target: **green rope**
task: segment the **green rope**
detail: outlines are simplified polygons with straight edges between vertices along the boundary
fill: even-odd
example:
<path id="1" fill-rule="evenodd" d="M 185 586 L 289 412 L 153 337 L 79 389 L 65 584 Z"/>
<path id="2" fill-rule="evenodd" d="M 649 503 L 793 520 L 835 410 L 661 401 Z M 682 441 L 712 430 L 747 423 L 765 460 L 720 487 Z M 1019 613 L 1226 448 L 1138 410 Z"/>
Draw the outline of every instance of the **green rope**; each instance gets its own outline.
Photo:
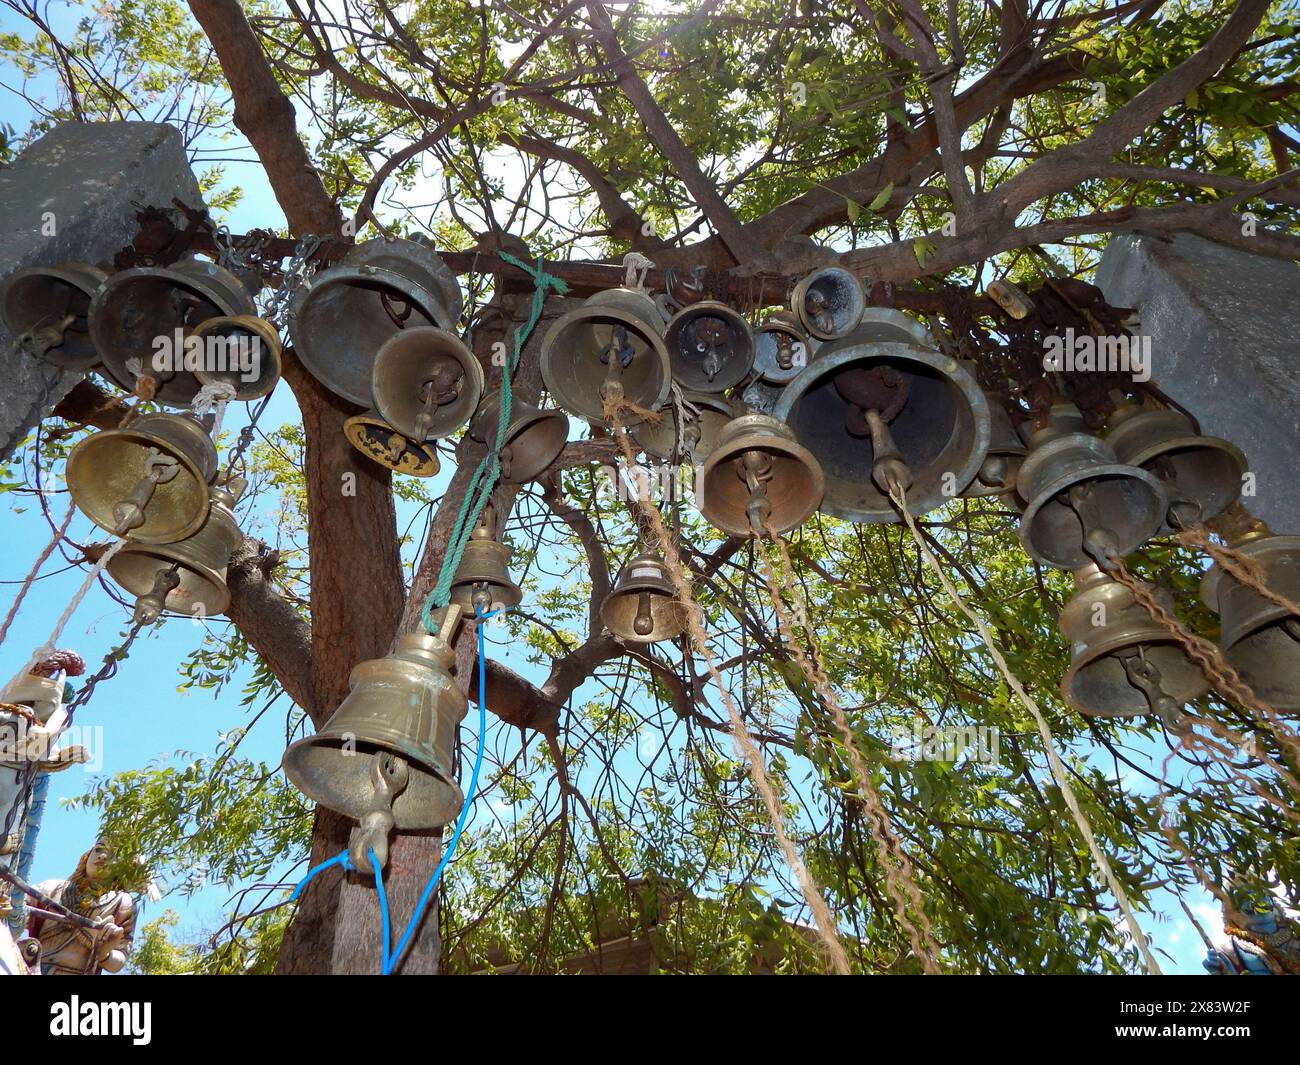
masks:
<path id="1" fill-rule="evenodd" d="M 564 281 L 545 272 L 542 257 L 538 257 L 535 269 L 502 250 L 498 258 L 526 272 L 535 281 L 530 317 L 524 326 L 516 329 L 513 340 L 514 349 L 507 366 L 503 367 L 500 391 L 498 428 L 495 440 L 471 477 L 449 540 L 437 581 L 425 602 L 421 617 L 425 629 L 430 632 L 437 631 L 431 616 L 433 610 L 446 605 L 450 599 L 451 585 L 469 539 L 495 487 L 500 474 L 500 452 L 504 444 L 512 407 L 512 376 L 522 355 L 522 348 L 540 318 L 548 289 L 562 295 L 569 290 Z"/>

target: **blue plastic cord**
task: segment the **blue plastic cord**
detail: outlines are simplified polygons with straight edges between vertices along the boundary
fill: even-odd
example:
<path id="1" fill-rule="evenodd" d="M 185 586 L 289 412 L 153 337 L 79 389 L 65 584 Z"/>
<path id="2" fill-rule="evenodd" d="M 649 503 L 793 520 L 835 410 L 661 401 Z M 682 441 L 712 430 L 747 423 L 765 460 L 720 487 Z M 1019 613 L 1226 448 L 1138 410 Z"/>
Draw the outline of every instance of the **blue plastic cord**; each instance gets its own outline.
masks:
<path id="1" fill-rule="evenodd" d="M 381 918 L 381 971 L 386 962 L 391 941 L 391 927 L 385 887 L 383 881 L 383 870 L 374 853 L 372 848 L 367 848 L 367 852 L 374 874 L 377 897 Z"/>
<path id="2" fill-rule="evenodd" d="M 341 866 L 346 872 L 353 869 L 347 849 L 334 856 L 309 871 L 295 887 L 288 901 L 292 902 L 297 900 L 308 883 L 318 874 L 335 865 Z"/>

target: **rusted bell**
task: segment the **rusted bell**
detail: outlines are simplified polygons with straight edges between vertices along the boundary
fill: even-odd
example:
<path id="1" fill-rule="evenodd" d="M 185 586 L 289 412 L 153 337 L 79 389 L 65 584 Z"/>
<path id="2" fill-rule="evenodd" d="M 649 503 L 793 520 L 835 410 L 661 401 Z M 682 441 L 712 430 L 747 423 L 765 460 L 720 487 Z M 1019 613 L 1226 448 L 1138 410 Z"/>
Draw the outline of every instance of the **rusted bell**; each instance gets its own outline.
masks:
<path id="1" fill-rule="evenodd" d="M 542 344 L 540 367 L 547 390 L 560 406 L 574 415 L 599 423 L 604 423 L 603 390 L 610 381 L 618 381 L 626 399 L 646 409 L 658 410 L 667 398 L 671 382 L 670 363 L 663 339 L 664 321 L 653 300 L 642 293 L 620 288 L 601 291 L 588 298 L 583 305 L 555 321 Z M 631 426 L 641 419 L 629 410 L 622 415 L 623 425 Z"/>
<path id="2" fill-rule="evenodd" d="M 772 315 L 755 331 L 754 345 L 755 349 L 753 370 L 757 377 L 768 384 L 783 385 L 792 380 L 811 361 L 818 342 L 807 335 L 793 312 L 783 311 Z"/>
<path id="3" fill-rule="evenodd" d="M 1225 658 L 1233 666 L 1263 703 L 1283 711 L 1300 710 L 1300 619 L 1281 606 L 1267 599 L 1215 564 L 1201 581 L 1200 596 L 1203 602 L 1220 615 L 1221 630 L 1219 645 Z M 1274 535 L 1260 522 L 1256 529 L 1233 542 L 1232 547 L 1260 564 L 1264 586 L 1293 602 L 1300 602 L 1300 536 Z"/>
<path id="4" fill-rule="evenodd" d="M 1166 499 L 1159 481 L 1149 472 L 1119 461 L 1108 443 L 1084 431 L 1076 409 L 1067 403 L 1053 406 L 1046 426 L 1030 434 L 1028 452 L 1017 477 L 1017 492 L 1027 502 L 1020 523 L 1020 538 L 1027 553 L 1037 561 L 1062 569 L 1076 570 L 1094 561 L 1109 569 L 1113 561 L 1129 554 L 1157 534 L 1165 517 Z"/>
<path id="5" fill-rule="evenodd" d="M 1168 502 L 1166 529 L 1185 528 L 1211 520 L 1239 498 L 1248 462 L 1241 450 L 1226 440 L 1198 434 L 1187 416 L 1176 410 L 1145 409 L 1134 404 L 1124 402 L 1111 416 L 1106 438 L 1120 462 L 1138 466 L 1154 474 L 1164 484 Z"/>
<path id="6" fill-rule="evenodd" d="M 825 485 L 822 470 L 814 455 L 796 441 L 788 426 L 765 414 L 748 414 L 732 420 L 719 433 L 698 483 L 697 500 L 701 513 L 713 524 L 729 534 L 743 537 L 765 535 L 769 526 L 778 534 L 795 528 L 810 516 L 821 502 Z"/>
<path id="7" fill-rule="evenodd" d="M 481 365 L 467 346 L 454 334 L 438 328 L 412 328 L 398 333 L 383 344 L 375 357 L 371 385 L 375 405 L 384 419 L 410 439 L 424 442 L 447 436 L 468 422 L 478 405 L 483 393 L 484 377 Z"/>
<path id="8" fill-rule="evenodd" d="M 440 470 L 440 462 L 433 444 L 411 440 L 392 426 L 375 410 L 348 418 L 344 424 L 344 436 L 359 451 L 374 461 L 399 473 L 419 477 L 431 477 Z"/>
<path id="9" fill-rule="evenodd" d="M 97 432 L 78 443 L 67 458 L 65 477 L 73 501 L 88 518 L 103 529 L 138 542 L 156 544 L 176 542 L 196 532 L 206 520 L 209 506 L 208 487 L 216 473 L 218 460 L 214 445 L 202 423 L 192 416 L 159 412 L 140 416 L 124 428 Z"/>
<path id="10" fill-rule="evenodd" d="M 463 301 L 457 283 L 441 258 L 421 241 L 376 239 L 357 245 L 338 263 L 306 279 L 296 292 L 288 314 L 289 330 L 297 356 L 320 382 L 340 396 L 366 409 L 378 403 L 371 393 L 372 372 L 379 349 L 393 337 L 405 331 L 429 328 L 453 329 L 460 316 Z"/>
<path id="11" fill-rule="evenodd" d="M 716 395 L 683 392 L 683 398 L 698 414 L 686 409 L 679 435 L 675 404 L 666 404 L 659 422 L 644 421 L 632 430 L 632 436 L 647 455 L 664 460 L 684 460 L 693 454 L 697 462 L 704 462 L 713 449 L 719 432 L 735 416 L 735 404 Z M 674 445 L 680 449 L 674 454 Z"/>
<path id="12" fill-rule="evenodd" d="M 1059 615 L 1059 629 L 1071 645 L 1071 662 L 1060 684 L 1063 695 L 1074 708 L 1087 716 L 1124 717 L 1156 713 L 1172 724 L 1177 720 L 1181 707 L 1205 694 L 1211 685 L 1200 668 L 1190 660 L 1173 635 L 1136 602 L 1130 590 L 1091 562 L 1074 573 L 1076 591 Z M 1148 586 L 1148 590 L 1170 611 L 1174 608 L 1171 595 L 1163 588 Z"/>
<path id="13" fill-rule="evenodd" d="M 51 266 L 36 266 L 19 269 L 7 278 L 0 289 L 0 318 L 23 349 L 33 356 L 68 371 L 85 371 L 98 364 L 100 357 L 89 333 L 89 310 L 91 302 L 109 276 L 105 271 L 89 263 L 70 261 Z"/>
<path id="14" fill-rule="evenodd" d="M 518 605 L 522 598 L 522 591 L 513 581 L 509 572 L 510 548 L 496 539 L 496 522 L 494 510 L 489 503 L 483 511 L 478 524 L 471 534 L 453 579 L 450 602 L 459 605 L 467 615 L 474 616 L 479 608 L 485 613 Z"/>
<path id="15" fill-rule="evenodd" d="M 872 333 L 909 327 L 876 321 L 845 339 L 823 345 L 814 361 L 783 392 L 772 414 L 789 425 L 796 439 L 815 455 L 827 479 L 822 510 L 858 523 L 895 522 L 900 519 L 889 497 L 887 467 L 907 481 L 908 512 L 923 515 L 953 497 L 973 479 L 986 456 L 990 435 L 989 405 L 971 373 L 956 360 L 912 341 L 863 339 Z"/>
<path id="16" fill-rule="evenodd" d="M 567 416 L 557 409 L 539 409 L 512 394 L 510 415 L 500 456 L 502 482 L 513 484 L 525 484 L 535 480 L 549 468 L 561 454 L 567 441 L 569 425 Z M 500 407 L 500 391 L 495 389 L 483 399 L 470 424 L 469 433 L 472 438 L 486 445 L 495 444 L 499 427 Z"/>
<path id="17" fill-rule="evenodd" d="M 201 385 L 228 384 L 235 389 L 235 400 L 243 402 L 263 397 L 270 393 L 280 378 L 282 364 L 280 339 L 275 327 L 264 319 L 254 316 L 222 317 L 207 319 L 196 327 L 191 335 L 203 345 L 199 364 L 193 372 Z"/>
<path id="18" fill-rule="evenodd" d="M 669 355 L 672 376 L 683 389 L 704 393 L 721 393 L 740 383 L 750 372 L 754 359 L 754 337 L 748 322 L 730 307 L 715 301 L 706 301 L 688 305 L 676 313 L 666 328 L 665 342 Z"/>
<path id="19" fill-rule="evenodd" d="M 211 503 L 207 520 L 195 534 L 175 543 L 154 545 L 132 543 L 120 550 L 108 563 L 108 574 L 127 592 L 136 596 L 135 618 L 149 625 L 165 611 L 197 617 L 222 615 L 229 605 L 230 598 L 226 578 L 229 560 L 243 539 L 232 510 L 244 486 L 243 478 L 233 478 L 230 484 L 213 486 L 210 493 Z"/>
<path id="20" fill-rule="evenodd" d="M 822 340 L 832 340 L 847 336 L 858 326 L 866 305 L 865 295 L 861 284 L 855 276 L 842 268 L 831 266 L 815 270 L 800 281 L 792 292 L 790 306 L 808 333 Z"/>
<path id="21" fill-rule="evenodd" d="M 351 672 L 350 693 L 319 732 L 290 744 L 282 760 L 286 776 L 309 799 L 359 821 L 379 811 L 391 810 L 391 826 L 404 830 L 433 829 L 452 821 L 463 805 L 463 796 L 452 775 L 452 749 L 459 724 L 466 714 L 467 701 L 449 672 L 455 656 L 447 635 L 410 634 L 399 638 L 393 654 L 359 663 Z"/>
<path id="22" fill-rule="evenodd" d="M 678 601 L 664 561 L 656 554 L 643 550 L 626 564 L 615 587 L 602 604 L 600 614 L 603 624 L 616 636 L 626 641 L 638 643 L 650 643 L 676 638 L 687 629 L 687 609 Z"/>
<path id="23" fill-rule="evenodd" d="M 990 440 L 985 459 L 978 469 L 975 479 L 960 494 L 965 497 L 976 498 L 1007 495 L 1015 492 L 1016 479 L 1027 450 L 1015 428 L 1005 407 L 995 398 L 987 396 L 990 418 Z"/>
<path id="24" fill-rule="evenodd" d="M 198 325 L 211 318 L 256 315 L 253 296 L 239 277 L 215 263 L 191 257 L 167 267 L 143 267 L 121 271 L 108 278 L 91 303 L 89 313 L 90 335 L 102 358 L 103 369 L 117 385 L 133 392 L 141 375 L 152 377 L 157 385 L 154 398 L 165 405 L 187 406 L 201 387 L 187 356 L 186 339 Z"/>

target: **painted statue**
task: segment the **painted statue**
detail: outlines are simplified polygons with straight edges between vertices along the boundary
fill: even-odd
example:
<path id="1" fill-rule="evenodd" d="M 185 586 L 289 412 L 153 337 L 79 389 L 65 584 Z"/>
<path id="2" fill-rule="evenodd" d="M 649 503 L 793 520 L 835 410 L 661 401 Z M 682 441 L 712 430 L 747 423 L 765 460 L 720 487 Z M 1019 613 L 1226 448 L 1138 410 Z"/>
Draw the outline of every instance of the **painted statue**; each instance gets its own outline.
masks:
<path id="1" fill-rule="evenodd" d="M 1282 903 L 1264 885 L 1245 886 L 1238 884 L 1229 887 L 1228 895 L 1232 905 L 1224 904 L 1224 922 L 1228 940 L 1207 952 L 1203 967 L 1213 975 L 1300 975 L 1300 923 L 1290 917 Z"/>
<path id="2" fill-rule="evenodd" d="M 71 878 L 46 881 L 36 885 L 37 889 L 71 911 L 98 923 L 100 927 L 93 931 L 71 923 L 33 914 L 29 919 L 28 934 L 41 941 L 40 967 L 42 975 L 97 975 L 104 971 L 115 973 L 124 967 L 131 951 L 136 919 L 136 907 L 131 895 L 115 886 L 110 866 L 114 855 L 105 843 L 97 842 L 80 860 Z"/>

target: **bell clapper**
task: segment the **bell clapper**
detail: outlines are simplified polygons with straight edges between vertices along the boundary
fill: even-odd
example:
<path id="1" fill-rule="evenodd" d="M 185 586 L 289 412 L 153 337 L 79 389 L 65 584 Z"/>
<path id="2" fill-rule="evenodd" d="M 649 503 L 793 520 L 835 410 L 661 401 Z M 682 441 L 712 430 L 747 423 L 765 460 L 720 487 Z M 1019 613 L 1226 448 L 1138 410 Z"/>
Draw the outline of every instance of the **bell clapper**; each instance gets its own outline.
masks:
<path id="1" fill-rule="evenodd" d="M 128 495 L 113 505 L 112 512 L 115 522 L 115 532 L 122 535 L 143 524 L 145 519 L 144 509 L 152 497 L 157 485 L 169 482 L 179 474 L 180 464 L 174 456 L 163 454 L 157 447 L 151 447 L 145 460 L 145 473 Z"/>
<path id="2" fill-rule="evenodd" d="M 602 400 L 609 401 L 623 398 L 624 393 L 622 381 L 622 369 L 628 364 L 623 359 L 623 349 L 617 348 L 613 338 L 610 345 L 601 356 L 601 361 L 607 364 L 607 371 L 599 390 Z M 615 337 L 622 332 L 624 346 L 630 351 L 630 346 L 626 346 L 626 330 L 619 326 L 614 331 Z"/>
<path id="3" fill-rule="evenodd" d="M 776 361 L 779 368 L 783 370 L 790 370 L 794 364 L 794 356 L 793 339 L 789 334 L 779 331 L 776 335 L 777 350 L 776 355 Z"/>
<path id="4" fill-rule="evenodd" d="M 903 495 L 913 482 L 912 472 L 901 456 L 884 421 L 877 410 L 866 410 L 865 419 L 871 434 L 874 457 L 872 468 L 872 478 L 878 487 L 887 493 Z"/>
<path id="5" fill-rule="evenodd" d="M 744 452 L 737 461 L 737 471 L 749 489 L 749 500 L 746 506 L 746 514 L 753 534 L 760 537 L 767 534 L 767 528 L 771 513 L 771 502 L 768 498 L 766 486 L 773 476 L 773 465 L 770 456 L 760 451 L 753 450 Z"/>
<path id="6" fill-rule="evenodd" d="M 1070 487 L 1064 495 L 1064 502 L 1075 514 L 1081 525 L 1083 551 L 1101 568 L 1108 572 L 1115 569 L 1121 560 L 1117 537 L 1113 530 L 1103 524 L 1096 512 L 1097 501 L 1090 482 L 1079 482 Z"/>
<path id="7" fill-rule="evenodd" d="M 1146 658 L 1143 648 L 1139 645 L 1135 654 L 1122 659 L 1126 674 L 1131 684 L 1143 693 L 1153 713 L 1160 717 L 1169 730 L 1180 734 L 1188 731 L 1189 727 L 1181 708 L 1181 704 L 1161 686 L 1161 673 L 1154 663 Z"/>
<path id="8" fill-rule="evenodd" d="M 630 364 L 635 354 L 635 350 L 629 342 L 627 327 L 621 324 L 615 326 L 612 330 L 609 344 L 600 355 L 600 361 L 606 364 L 614 362 L 611 356 L 616 355 L 619 366 L 624 369 Z"/>
<path id="9" fill-rule="evenodd" d="M 165 609 L 167 596 L 180 585 L 179 563 L 174 563 L 169 567 L 158 572 L 151 589 L 137 598 L 134 609 L 134 619 L 144 625 L 153 624 L 161 615 Z"/>
<path id="10" fill-rule="evenodd" d="M 654 623 L 652 612 L 651 594 L 646 590 L 639 594 L 637 611 L 633 624 L 633 629 L 636 634 L 644 636 L 648 635 L 653 631 Z"/>
<path id="11" fill-rule="evenodd" d="M 17 337 L 14 346 L 15 350 L 22 350 L 36 359 L 42 358 L 49 350 L 62 344 L 68 329 L 76 320 L 76 315 L 69 314 L 57 323 L 44 324 L 45 319 Z"/>
<path id="12" fill-rule="evenodd" d="M 360 819 L 360 828 L 349 847 L 349 856 L 354 867 L 360 871 L 377 876 L 387 863 L 389 836 L 395 826 L 393 803 L 406 788 L 410 777 L 409 765 L 405 760 L 388 751 L 378 751 L 373 756 L 370 772 L 371 797 L 370 808 Z M 371 851 L 379 868 L 371 868 L 370 855 Z"/>

